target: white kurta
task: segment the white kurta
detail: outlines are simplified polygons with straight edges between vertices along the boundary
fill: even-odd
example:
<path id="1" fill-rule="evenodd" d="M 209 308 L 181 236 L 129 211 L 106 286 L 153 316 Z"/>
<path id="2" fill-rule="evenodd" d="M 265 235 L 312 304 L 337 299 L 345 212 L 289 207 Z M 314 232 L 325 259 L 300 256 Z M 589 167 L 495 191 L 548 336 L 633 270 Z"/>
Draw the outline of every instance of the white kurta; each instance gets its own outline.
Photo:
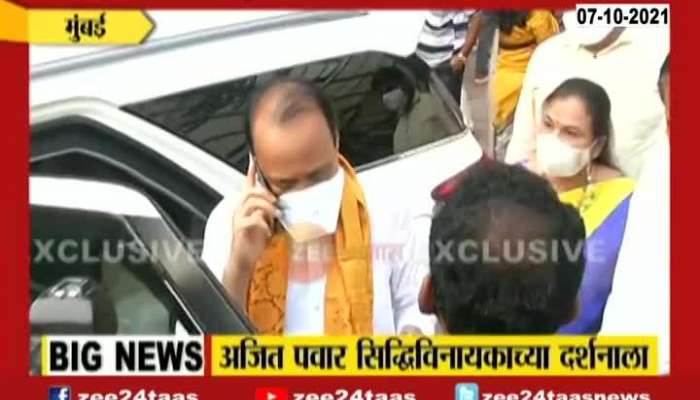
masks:
<path id="1" fill-rule="evenodd" d="M 418 222 L 413 208 L 397 209 L 396 199 L 381 193 L 374 194 L 365 192 L 369 211 L 373 249 L 373 325 L 375 334 L 399 334 L 404 326 L 410 325 L 417 326 L 425 335 L 434 333 L 435 318 L 421 313 L 418 308 L 417 300 L 421 283 L 429 270 L 426 239 L 416 240 L 426 234 L 422 221 Z M 292 282 L 288 285 L 285 330 L 286 334 L 322 335 L 324 331 L 325 277 L 311 283 Z M 216 276 L 222 279 L 232 239 L 232 225 L 234 210 L 239 201 L 237 196 L 228 196 L 221 201 L 210 214 L 205 231 L 202 258 Z M 422 230 L 417 235 L 416 229 Z"/>
<path id="2" fill-rule="evenodd" d="M 668 141 L 654 151 L 644 165 L 631 200 L 626 228 L 617 264 L 611 293 L 607 303 L 601 329 L 601 335 L 647 335 L 659 337 L 659 367 L 661 373 L 669 373 L 670 330 L 670 158 Z"/>

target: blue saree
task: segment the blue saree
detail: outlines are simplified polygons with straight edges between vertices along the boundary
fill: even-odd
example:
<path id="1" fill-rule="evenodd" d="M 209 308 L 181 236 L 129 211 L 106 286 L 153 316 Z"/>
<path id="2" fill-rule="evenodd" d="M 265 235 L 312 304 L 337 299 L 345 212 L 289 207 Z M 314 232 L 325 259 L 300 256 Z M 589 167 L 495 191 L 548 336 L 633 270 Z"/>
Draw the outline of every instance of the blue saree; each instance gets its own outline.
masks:
<path id="1" fill-rule="evenodd" d="M 587 240 L 585 248 L 586 262 L 582 283 L 579 292 L 579 309 L 576 318 L 559 329 L 559 334 L 595 334 L 599 332 L 607 300 L 612 288 L 614 274 L 627 220 L 629 204 L 634 188 L 633 180 L 623 177 L 597 183 L 591 186 L 592 195 L 589 207 L 581 212 L 586 229 Z M 563 202 L 578 206 L 582 202 L 584 195 L 583 187 L 559 194 Z"/>

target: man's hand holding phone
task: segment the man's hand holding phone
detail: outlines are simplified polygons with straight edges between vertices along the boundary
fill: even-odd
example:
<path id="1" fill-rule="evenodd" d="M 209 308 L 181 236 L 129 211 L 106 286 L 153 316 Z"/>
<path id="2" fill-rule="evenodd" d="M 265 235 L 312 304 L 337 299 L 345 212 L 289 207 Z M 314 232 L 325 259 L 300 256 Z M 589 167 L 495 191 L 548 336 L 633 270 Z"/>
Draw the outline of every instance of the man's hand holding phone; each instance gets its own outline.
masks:
<path id="1" fill-rule="evenodd" d="M 264 251 L 273 232 L 275 219 L 279 217 L 280 211 L 276 204 L 277 197 L 261 185 L 257 184 L 255 162 L 251 156 L 240 202 L 233 216 L 233 239 L 230 252 L 229 261 L 224 272 L 223 282 L 230 296 L 245 310 L 248 288 L 255 264 Z"/>

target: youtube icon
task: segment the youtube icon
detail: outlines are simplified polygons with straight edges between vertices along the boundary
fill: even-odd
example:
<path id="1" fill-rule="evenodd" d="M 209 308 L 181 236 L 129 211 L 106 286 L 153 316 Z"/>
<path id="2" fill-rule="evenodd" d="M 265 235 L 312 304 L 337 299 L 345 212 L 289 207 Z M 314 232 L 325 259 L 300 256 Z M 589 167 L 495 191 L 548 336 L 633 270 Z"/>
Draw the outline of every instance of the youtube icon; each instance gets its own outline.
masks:
<path id="1" fill-rule="evenodd" d="M 255 400 L 288 400 L 288 391 L 286 388 L 276 387 L 265 387 L 261 388 L 256 388 L 256 393 Z"/>

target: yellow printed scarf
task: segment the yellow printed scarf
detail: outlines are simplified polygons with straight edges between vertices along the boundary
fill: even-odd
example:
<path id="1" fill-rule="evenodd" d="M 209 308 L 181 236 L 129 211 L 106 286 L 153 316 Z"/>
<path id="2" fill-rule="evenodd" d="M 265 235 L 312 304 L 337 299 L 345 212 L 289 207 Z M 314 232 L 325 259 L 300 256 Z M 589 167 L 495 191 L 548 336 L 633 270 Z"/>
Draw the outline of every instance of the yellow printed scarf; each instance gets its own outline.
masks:
<path id="1" fill-rule="evenodd" d="M 338 228 L 335 235 L 335 257 L 332 261 L 327 274 L 325 302 L 325 335 L 364 335 L 373 333 L 373 286 L 371 256 L 370 223 L 363 191 L 351 166 L 343 157 L 339 155 L 339 163 L 345 174 L 345 179 Z M 282 334 L 284 329 L 290 250 L 289 235 L 283 231 L 274 234 L 255 267 L 248 294 L 247 307 L 248 316 L 261 334 Z"/>

